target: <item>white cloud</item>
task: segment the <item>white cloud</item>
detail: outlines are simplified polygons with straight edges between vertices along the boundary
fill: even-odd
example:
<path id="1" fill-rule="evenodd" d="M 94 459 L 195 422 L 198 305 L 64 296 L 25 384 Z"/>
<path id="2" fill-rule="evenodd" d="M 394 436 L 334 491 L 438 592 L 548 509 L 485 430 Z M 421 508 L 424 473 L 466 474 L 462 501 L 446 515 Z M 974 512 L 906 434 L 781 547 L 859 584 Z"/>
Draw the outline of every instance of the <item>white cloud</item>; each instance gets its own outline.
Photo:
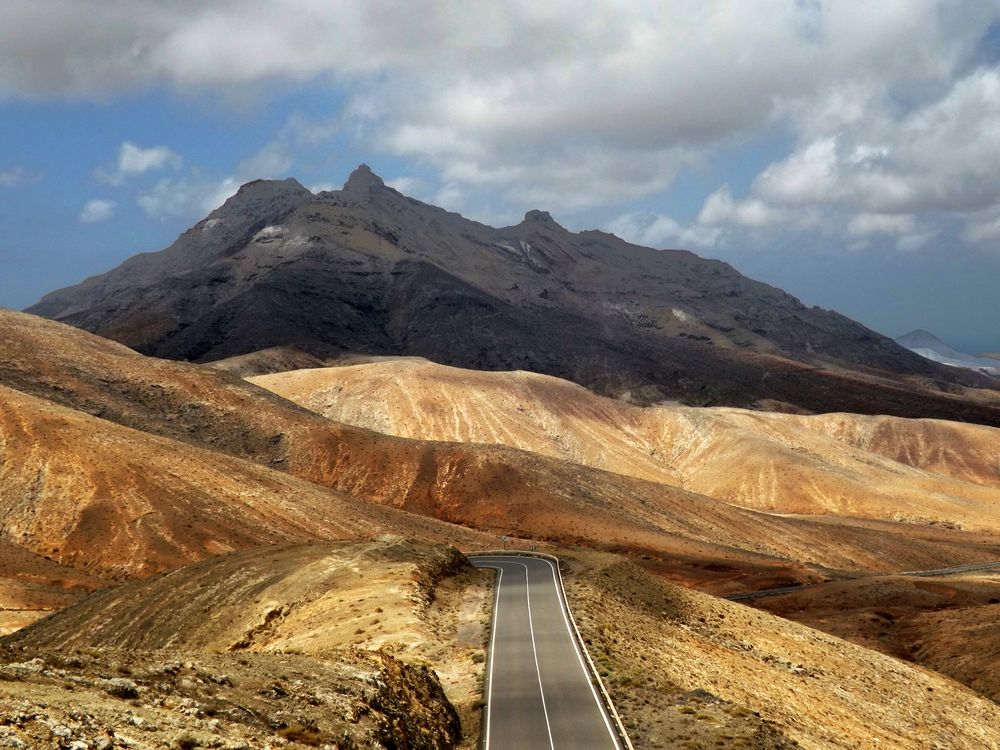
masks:
<path id="1" fill-rule="evenodd" d="M 295 169 L 302 149 L 348 131 L 360 148 L 379 149 L 438 172 L 423 191 L 452 207 L 497 214 L 538 206 L 560 214 L 628 203 L 663 190 L 685 169 L 697 169 L 721 149 L 780 132 L 794 145 L 760 173 L 745 196 L 722 188 L 709 196 L 695 225 L 677 228 L 664 218 L 652 235 L 673 242 L 718 241 L 719 230 L 763 232 L 817 221 L 818 214 L 853 242 L 873 235 L 913 246 L 940 221 L 966 221 L 965 239 L 977 243 L 993 238 L 992 213 L 1000 204 L 1000 69 L 994 61 L 977 69 L 977 45 L 1000 16 L 997 0 L 884 0 L 864 7 L 841 0 L 779 0 L 763 3 L 693 0 L 617 2 L 447 0 L 439 3 L 400 3 L 396 0 L 288 0 L 256 3 L 252 14 L 233 0 L 135 0 L 129 3 L 100 0 L 7 0 L 0 29 L 0 98 L 106 98 L 123 92 L 162 86 L 216 97 L 317 81 L 334 86 L 343 110 L 327 120 L 292 116 L 274 139 L 229 171 L 233 180 L 203 178 L 196 173 L 158 183 L 138 200 L 151 215 L 191 215 L 249 178 L 286 176 Z M 179 157 L 164 146 L 143 148 L 127 142 L 105 175 L 111 182 L 179 164 Z M 863 216 L 916 217 L 913 231 L 900 229 L 907 219 L 870 219 Z"/>
<path id="2" fill-rule="evenodd" d="M 292 113 L 288 118 L 275 137 L 268 143 L 249 157 L 241 161 L 236 170 L 237 179 L 244 181 L 255 179 L 272 179 L 288 177 L 295 163 L 295 154 L 298 149 L 305 146 L 315 146 L 331 139 L 341 130 L 341 118 L 335 117 L 323 120 L 315 120 L 298 113 Z"/>
<path id="3" fill-rule="evenodd" d="M 740 225 L 748 227 L 762 227 L 784 221 L 786 217 L 784 212 L 774 208 L 757 199 L 749 199 L 741 201 L 734 201 L 728 185 L 724 185 L 707 198 L 698 216 L 698 223 L 708 226 L 733 225 Z"/>
<path id="4" fill-rule="evenodd" d="M 791 154 L 760 171 L 745 198 L 735 199 L 723 188 L 708 199 L 699 219 L 704 223 L 753 226 L 792 221 L 791 208 L 822 213 L 827 227 L 840 223 L 849 237 L 896 236 L 898 249 L 913 250 L 926 245 L 935 233 L 947 227 L 950 218 L 968 218 L 963 238 L 974 243 L 992 239 L 996 226 L 982 214 L 1000 206 L 1000 68 L 977 68 L 956 79 L 936 96 L 901 112 L 884 102 L 871 108 L 866 118 L 841 127 L 840 131 L 801 141 Z"/>
<path id="5" fill-rule="evenodd" d="M 767 200 L 786 205 L 799 205 L 834 200 L 838 198 L 841 190 L 838 170 L 837 141 L 833 136 L 812 142 L 797 150 L 786 159 L 769 165 L 756 179 L 753 186 L 753 193 Z"/>
<path id="6" fill-rule="evenodd" d="M 16 165 L 5 169 L 0 169 L 0 187 L 9 187 L 36 182 L 41 179 L 41 173 L 30 171 L 21 166 Z"/>
<path id="7" fill-rule="evenodd" d="M 852 217 L 847 226 L 848 233 L 853 236 L 863 236 L 877 234 L 884 234 L 905 235 L 913 232 L 915 224 L 913 215 L 902 215 L 867 213 L 862 213 Z"/>
<path id="8" fill-rule="evenodd" d="M 1000 242 L 1000 215 L 992 217 L 979 218 L 969 222 L 966 227 L 962 236 L 968 241 L 976 243 L 983 243 Z"/>
<path id="9" fill-rule="evenodd" d="M 427 184 L 418 177 L 408 176 L 400 176 L 395 178 L 385 180 L 386 184 L 403 194 L 408 196 L 415 197 L 425 194 L 428 188 Z"/>
<path id="10" fill-rule="evenodd" d="M 96 223 L 108 221 L 113 217 L 116 206 L 117 205 L 115 201 L 104 199 L 94 199 L 87 202 L 82 208 L 79 214 L 79 221 L 86 223 Z"/>
<path id="11" fill-rule="evenodd" d="M 787 121 L 806 147 L 846 130 L 871 131 L 876 120 L 897 125 L 896 102 L 919 102 L 946 86 L 970 63 L 978 40 L 998 14 L 996 3 L 977 0 L 885 0 L 861 13 L 855 3 L 821 0 L 750 3 L 698 0 L 622 3 L 612 0 L 534 2 L 473 0 L 402 4 L 393 0 L 290 0 L 256 3 L 253 14 L 231 0 L 193 4 L 180 0 L 52 0 L 42 6 L 31 0 L 8 0 L 0 33 L 0 97 L 100 97 L 161 84 L 187 90 L 246 88 L 317 79 L 334 82 L 349 95 L 345 113 L 361 140 L 405 157 L 417 157 L 438 170 L 443 182 L 566 211 L 624 201 L 664 189 L 682 167 L 720 146 Z M 787 195 L 798 187 L 825 201 L 823 173 L 805 173 L 802 159 L 771 175 L 772 190 Z M 246 161 L 242 168 L 277 176 L 289 167 L 289 152 L 278 142 Z M 924 190 L 904 190 L 887 175 L 873 177 L 869 190 L 885 192 L 883 209 L 923 197 Z"/>
<path id="12" fill-rule="evenodd" d="M 178 168 L 182 161 L 181 157 L 166 146 L 155 146 L 148 148 L 143 148 L 129 141 L 125 141 L 120 146 L 114 167 L 108 167 L 97 169 L 96 176 L 99 180 L 114 185 L 120 185 L 128 178 L 168 167 Z"/>
<path id="13" fill-rule="evenodd" d="M 900 237 L 896 244 L 897 249 L 904 252 L 913 252 L 921 249 L 928 245 L 934 234 L 930 232 L 925 233 L 918 233 Z"/>
<path id="14" fill-rule="evenodd" d="M 219 207 L 239 189 L 240 183 L 233 177 L 218 179 L 203 178 L 195 175 L 184 179 L 173 180 L 169 179 L 160 180 L 149 190 L 139 195 L 137 202 L 148 215 L 157 219 L 168 219 L 172 218 L 191 219 L 199 218 Z"/>
<path id="15" fill-rule="evenodd" d="M 628 213 L 615 218 L 606 225 L 606 230 L 630 242 L 644 246 L 657 248 L 690 246 L 705 248 L 716 246 L 723 239 L 723 230 L 713 227 L 708 227 L 696 224 L 685 227 L 670 216 L 651 213 Z"/>

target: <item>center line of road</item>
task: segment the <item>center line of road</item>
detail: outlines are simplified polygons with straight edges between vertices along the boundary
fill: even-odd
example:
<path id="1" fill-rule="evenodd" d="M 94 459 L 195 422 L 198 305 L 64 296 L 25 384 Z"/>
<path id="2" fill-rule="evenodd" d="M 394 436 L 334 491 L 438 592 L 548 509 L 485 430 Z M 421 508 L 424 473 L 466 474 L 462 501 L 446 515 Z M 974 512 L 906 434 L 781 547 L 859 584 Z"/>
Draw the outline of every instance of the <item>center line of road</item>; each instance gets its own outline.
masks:
<path id="1" fill-rule="evenodd" d="M 545 696 L 540 672 L 532 620 L 530 591 L 529 570 L 527 565 L 523 563 L 515 563 L 525 568 L 525 587 L 527 603 L 527 609 L 532 646 L 542 705 L 551 750 L 555 750 L 555 747 L 545 700 Z"/>

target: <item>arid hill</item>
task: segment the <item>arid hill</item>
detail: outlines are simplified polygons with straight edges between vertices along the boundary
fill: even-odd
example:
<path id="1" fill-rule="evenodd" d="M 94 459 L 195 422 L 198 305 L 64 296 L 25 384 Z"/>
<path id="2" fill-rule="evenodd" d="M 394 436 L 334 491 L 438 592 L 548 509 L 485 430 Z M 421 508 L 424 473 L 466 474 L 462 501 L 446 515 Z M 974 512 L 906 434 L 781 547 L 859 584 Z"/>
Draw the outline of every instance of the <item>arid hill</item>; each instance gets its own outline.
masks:
<path id="1" fill-rule="evenodd" d="M 102 576 L 144 576 L 232 550 L 309 538 L 338 539 L 376 536 L 387 531 L 411 534 L 468 544 L 486 539 L 467 530 L 362 501 L 245 460 L 134 430 L 0 386 L 0 489 L 3 539 L 59 564 L 87 570 Z"/>
<path id="2" fill-rule="evenodd" d="M 929 578 L 883 576 L 830 582 L 808 587 L 793 593 L 753 600 L 753 606 L 879 651 L 911 661 L 956 679 L 994 701 L 1000 703 L 1000 574 L 996 570 Z"/>
<path id="3" fill-rule="evenodd" d="M 142 556 L 171 565 L 195 558 L 193 548 L 208 553 L 235 548 L 242 533 L 247 546 L 297 536 L 374 533 L 387 529 L 470 547 L 494 544 L 500 534 L 566 545 L 579 544 L 646 554 L 683 579 L 710 565 L 712 578 L 738 582 L 749 574 L 763 583 L 813 579 L 821 573 L 801 567 L 808 563 L 830 571 L 928 568 L 987 559 L 1000 552 L 995 538 L 907 524 L 877 523 L 840 524 L 834 519 L 797 519 L 753 512 L 686 490 L 505 447 L 404 439 L 334 422 L 225 373 L 199 366 L 152 359 L 68 326 L 23 314 L 1 312 L 0 340 L 6 352 L 0 380 L 25 394 L 10 401 L 10 429 L 22 430 L 22 420 L 41 433 L 58 429 L 66 439 L 50 443 L 72 480 L 43 482 L 44 494 L 32 491 L 48 449 L 46 442 L 17 445 L 26 458 L 6 465 L 7 535 L 12 542 L 57 560 L 82 565 L 98 557 L 103 570 L 136 564 L 128 547 L 140 540 L 155 547 Z M 488 536 L 427 520 L 421 530 L 413 517 L 388 516 L 372 504 L 390 506 L 484 532 Z M 181 544 L 188 509 L 207 524 L 202 535 Z M 102 551 L 93 542 L 102 534 L 123 546 Z M 187 476 L 174 477 L 179 456 L 192 462 Z M 146 450 L 133 450 L 145 433 L 156 435 Z M 238 519 L 260 519 L 262 528 L 245 530 Z M 269 472 L 233 459 L 245 459 L 285 473 Z M 145 517 L 150 497 L 156 500 L 158 512 Z M 352 497 L 330 500 L 329 488 Z M 45 396 L 75 411 L 69 412 L 38 396 Z M 108 505 L 108 495 L 129 500 Z M 287 474 L 315 485 L 297 484 Z M 282 516 L 273 528 L 268 518 Z"/>
<path id="4" fill-rule="evenodd" d="M 255 383 L 331 419 L 402 437 L 503 445 L 641 479 L 663 483 L 745 507 L 787 513 L 845 516 L 949 525 L 1000 533 L 1000 429 L 951 422 L 840 414 L 804 416 L 721 408 L 639 407 L 597 396 L 577 385 L 551 377 L 524 372 L 502 373 L 461 370 L 418 360 L 398 359 L 351 366 L 294 371 L 250 378 Z"/>
<path id="5" fill-rule="evenodd" d="M 74 324 L 156 356 L 204 362 L 276 348 L 324 358 L 340 354 L 417 355 L 450 365 L 487 370 L 523 369 L 567 378 L 600 392 L 647 404 L 678 397 L 702 404 L 746 405 L 766 399 L 813 411 L 845 411 L 945 418 L 1000 425 L 1000 405 L 966 391 L 967 385 L 996 390 L 995 379 L 934 364 L 835 312 L 807 307 L 783 291 L 744 277 L 728 265 L 679 250 L 653 251 L 598 231 L 570 233 L 543 211 L 530 211 L 516 227 L 492 228 L 403 196 L 362 165 L 341 189 L 314 195 L 293 180 L 252 182 L 162 252 L 137 254 L 112 271 L 49 294 L 28 311 Z"/>
<path id="6" fill-rule="evenodd" d="M 489 575 L 474 569 L 452 548 L 385 536 L 381 541 L 272 546 L 221 556 L 156 577 L 96 593 L 79 603 L 6 639 L 0 652 L 0 721 L 10 747 L 70 746 L 74 741 L 92 747 L 315 747 L 324 745 L 348 748 L 474 748 L 478 737 L 478 706 L 488 627 Z"/>

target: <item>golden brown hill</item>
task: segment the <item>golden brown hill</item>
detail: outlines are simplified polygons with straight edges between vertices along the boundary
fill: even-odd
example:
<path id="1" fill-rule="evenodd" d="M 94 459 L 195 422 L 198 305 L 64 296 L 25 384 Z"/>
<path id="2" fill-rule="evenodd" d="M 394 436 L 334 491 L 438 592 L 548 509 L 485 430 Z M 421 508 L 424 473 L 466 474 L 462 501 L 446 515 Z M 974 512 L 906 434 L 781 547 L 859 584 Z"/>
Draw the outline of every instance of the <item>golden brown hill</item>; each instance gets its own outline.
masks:
<path id="1" fill-rule="evenodd" d="M 0 386 L 0 515 L 4 540 L 63 565 L 89 569 L 101 575 L 145 575 L 228 551 L 297 539 L 369 537 L 389 530 L 473 544 L 478 538 L 473 532 L 364 502 L 228 455 L 133 430 Z"/>
<path id="2" fill-rule="evenodd" d="M 103 579 L 87 572 L 57 563 L 41 555 L 33 553 L 5 539 L 0 539 L 0 635 L 5 635 L 29 624 L 80 599 L 91 591 L 107 584 Z"/>
<path id="3" fill-rule="evenodd" d="M 638 407 L 595 395 L 580 386 L 551 377 L 524 372 L 482 372 L 446 367 L 418 359 L 385 361 L 352 366 L 305 370 L 254 377 L 251 381 L 334 420 L 404 437 L 505 445 L 630 476 L 676 486 L 742 506 L 785 513 L 841 515 L 944 524 L 989 531 L 1000 531 L 1000 429 L 949 422 L 840 414 L 804 416 L 720 408 Z"/>
<path id="4" fill-rule="evenodd" d="M 571 566 L 567 593 L 582 630 L 637 747 L 803 748 L 816 750 L 868 748 L 982 750 L 1000 749 L 1000 706 L 941 675 L 757 610 L 664 583 L 611 556 L 584 555 Z"/>
<path id="5" fill-rule="evenodd" d="M 891 571 L 979 561 L 997 554 L 996 540 L 898 524 L 843 525 L 754 513 L 685 490 L 509 448 L 398 438 L 329 420 L 253 385 L 206 367 L 152 359 L 67 326 L 22 314 L 0 312 L 0 336 L 6 352 L 0 382 L 102 416 L 66 433 L 78 436 L 73 460 L 80 471 L 135 477 L 137 485 L 148 475 L 164 479 L 164 497 L 179 504 L 212 501 L 214 492 L 198 478 L 191 497 L 177 499 L 175 487 L 187 486 L 173 476 L 174 442 L 151 452 L 170 461 L 148 473 L 140 460 L 142 452 L 123 448 L 138 432 L 116 441 L 121 450 L 102 464 L 86 458 L 88 434 L 114 422 L 215 450 L 198 454 L 217 467 L 204 469 L 221 486 L 254 494 L 256 485 L 226 479 L 240 473 L 222 452 L 284 470 L 289 474 L 365 500 L 472 527 L 494 535 L 505 534 L 562 544 L 585 544 L 606 549 L 627 549 L 666 561 L 715 561 L 719 578 L 738 579 L 748 570 L 759 572 L 766 581 L 815 578 L 800 567 L 805 562 L 836 569 Z M 39 499 L 29 491 L 35 473 L 17 479 L 24 517 L 60 536 L 37 536 L 28 547 L 61 559 L 96 554 L 83 543 L 61 541 L 83 519 L 81 539 L 92 540 L 106 522 L 95 512 L 81 518 L 72 495 L 63 494 L 41 514 L 30 510 Z M 119 541 L 125 546 L 147 531 L 155 516 L 128 527 L 138 517 L 119 513 L 115 505 L 109 517 L 125 525 Z M 476 535 L 429 524 L 429 529 L 410 534 L 480 546 Z M 275 534 L 312 535 L 288 519 L 275 529 L 250 531 L 246 544 L 267 542 Z M 373 518 L 346 501 L 334 517 L 322 517 L 322 524 L 341 525 Z M 303 486 L 284 502 L 304 508 L 327 497 L 319 488 Z M 155 553 L 166 559 L 181 554 L 175 521 L 166 520 L 162 538 L 174 540 Z M 214 523 L 226 523 L 229 518 L 217 504 L 201 510 Z M 288 477 L 268 473 L 263 485 L 287 487 Z M 302 526 L 321 522 L 310 514 Z M 212 551 L 207 531 L 203 549 Z"/>

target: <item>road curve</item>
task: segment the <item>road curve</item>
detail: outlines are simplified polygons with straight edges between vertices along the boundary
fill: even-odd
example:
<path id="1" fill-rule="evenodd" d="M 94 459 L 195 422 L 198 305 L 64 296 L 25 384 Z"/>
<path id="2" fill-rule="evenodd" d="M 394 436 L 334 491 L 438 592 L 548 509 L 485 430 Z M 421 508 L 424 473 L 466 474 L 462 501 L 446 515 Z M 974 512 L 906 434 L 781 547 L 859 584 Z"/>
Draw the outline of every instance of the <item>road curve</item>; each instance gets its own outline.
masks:
<path id="1" fill-rule="evenodd" d="M 617 735 L 593 684 L 571 629 L 554 563 L 535 556 L 469 556 L 475 567 L 497 569 L 497 588 L 487 670 L 486 698 L 487 702 L 484 718 L 484 750 L 622 750 Z"/>

